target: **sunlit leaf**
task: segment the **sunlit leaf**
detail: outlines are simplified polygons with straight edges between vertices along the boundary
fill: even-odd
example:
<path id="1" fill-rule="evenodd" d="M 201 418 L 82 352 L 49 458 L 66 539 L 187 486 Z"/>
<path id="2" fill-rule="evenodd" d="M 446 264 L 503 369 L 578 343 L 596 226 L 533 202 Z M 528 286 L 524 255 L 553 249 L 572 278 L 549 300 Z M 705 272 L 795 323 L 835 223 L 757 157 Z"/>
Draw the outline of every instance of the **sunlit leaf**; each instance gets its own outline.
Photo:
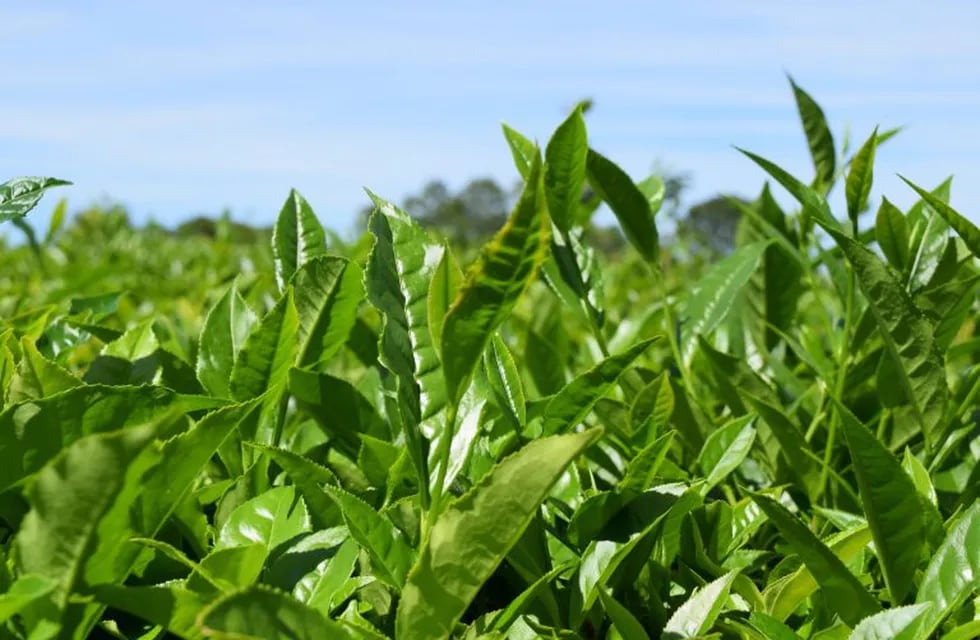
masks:
<path id="1" fill-rule="evenodd" d="M 585 123 L 580 109 L 576 108 L 557 129 L 548 143 L 545 153 L 546 170 L 544 180 L 549 212 L 553 222 L 562 232 L 568 232 L 574 224 L 585 180 L 588 145 Z"/>
<path id="2" fill-rule="evenodd" d="M 290 193 L 280 212 L 273 230 L 272 240 L 276 280 L 281 291 L 285 289 L 286 285 L 300 267 L 310 260 L 326 253 L 326 242 L 324 230 L 308 202 L 294 189 Z"/>
<path id="3" fill-rule="evenodd" d="M 403 640 L 445 638 L 483 584 L 520 537 L 549 491 L 569 463 L 600 436 L 601 430 L 591 430 L 586 432 L 539 439 L 531 442 L 517 453 L 499 463 L 481 482 L 443 511 L 433 526 L 404 587 L 396 618 L 396 635 Z"/>
<path id="4" fill-rule="evenodd" d="M 467 273 L 465 283 L 444 321 L 441 350 L 448 396 L 453 405 L 458 403 L 464 392 L 488 342 L 496 329 L 513 308 L 520 296 L 530 283 L 543 260 L 548 246 L 549 222 L 543 184 L 541 157 L 535 154 L 521 197 L 506 224 L 482 250 L 476 262 Z"/>

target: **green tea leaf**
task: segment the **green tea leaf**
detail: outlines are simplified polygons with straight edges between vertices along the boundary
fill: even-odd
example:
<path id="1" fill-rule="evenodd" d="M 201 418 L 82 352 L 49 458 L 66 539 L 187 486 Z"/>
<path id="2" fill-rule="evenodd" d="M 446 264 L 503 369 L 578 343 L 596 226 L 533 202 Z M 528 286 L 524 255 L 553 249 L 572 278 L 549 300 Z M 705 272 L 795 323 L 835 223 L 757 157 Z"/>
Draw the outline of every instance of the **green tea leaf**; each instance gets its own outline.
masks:
<path id="1" fill-rule="evenodd" d="M 309 510 L 311 521 L 317 531 L 339 523 L 341 514 L 339 509 L 334 502 L 322 489 L 323 484 L 337 484 L 337 479 L 330 470 L 303 456 L 285 449 L 260 446 L 256 445 L 256 449 L 269 456 L 287 474 L 302 496 Z"/>
<path id="2" fill-rule="evenodd" d="M 698 458 L 698 464 L 706 475 L 705 482 L 702 488 L 702 495 L 707 495 L 711 489 L 723 480 L 742 463 L 750 451 L 755 440 L 756 432 L 752 424 L 755 417 L 750 414 L 729 421 L 708 436 Z"/>
<path id="3" fill-rule="evenodd" d="M 93 591 L 96 598 L 102 604 L 135 615 L 151 624 L 155 624 L 180 637 L 190 640 L 202 640 L 204 637 L 196 627 L 195 620 L 212 599 L 208 596 L 177 585 L 155 586 L 138 586 L 98 585 Z"/>
<path id="4" fill-rule="evenodd" d="M 908 288 L 913 291 L 927 286 L 940 265 L 948 243 L 950 227 L 943 217 L 924 199 L 920 200 L 910 208 L 906 217 L 910 227 L 910 263 L 908 271 Z M 949 201 L 952 180 L 951 176 L 932 191 L 932 195 L 944 202 Z"/>
<path id="5" fill-rule="evenodd" d="M 329 616 L 333 610 L 339 603 L 334 601 L 336 595 L 341 592 L 343 585 L 351 576 L 355 567 L 360 548 L 356 541 L 352 538 L 348 538 L 337 550 L 332 557 L 320 563 L 315 570 L 302 578 L 294 587 L 293 594 L 296 599 L 310 606 L 324 615 Z"/>
<path id="6" fill-rule="evenodd" d="M 627 370 L 659 337 L 655 337 L 637 343 L 621 353 L 612 355 L 597 364 L 568 383 L 548 401 L 544 408 L 542 432 L 546 435 L 570 431 L 590 413 L 596 402 L 608 393 Z"/>
<path id="7" fill-rule="evenodd" d="M 275 444 L 279 437 L 280 403 L 287 385 L 289 371 L 295 360 L 298 348 L 296 337 L 299 330 L 299 323 L 291 289 L 287 289 L 285 294 L 276 304 L 253 328 L 233 365 L 229 385 L 232 397 L 238 400 L 247 400 L 264 395 L 265 399 L 254 439 L 261 444 Z"/>
<path id="8" fill-rule="evenodd" d="M 929 502 L 932 506 L 938 506 L 938 497 L 928 471 L 924 465 L 911 453 L 910 449 L 906 448 L 902 460 L 902 467 L 911 479 L 918 493 Z"/>
<path id="9" fill-rule="evenodd" d="M 535 143 L 507 125 L 502 123 L 503 133 L 512 154 L 516 168 L 523 179 L 527 182 L 535 157 L 539 156 L 539 151 Z"/>
<path id="10" fill-rule="evenodd" d="M 46 190 L 53 187 L 71 185 L 72 183 L 64 180 L 47 177 L 17 177 L 0 185 L 0 223 L 24 217 L 38 204 Z"/>
<path id="11" fill-rule="evenodd" d="M 976 501 L 961 514 L 930 561 L 920 584 L 916 597 L 916 604 L 931 603 L 931 607 L 923 617 L 918 638 L 926 638 L 937 628 L 939 624 L 969 597 L 980 589 L 980 501 Z"/>
<path id="12" fill-rule="evenodd" d="M 222 593 L 230 589 L 245 588 L 256 584 L 269 557 L 268 545 L 263 542 L 254 542 L 214 550 L 201 561 L 200 571 L 193 574 L 187 579 L 188 587 L 200 592 L 212 593 L 211 579 L 223 585 Z M 204 575 L 211 576 L 205 579 Z"/>
<path id="13" fill-rule="evenodd" d="M 980 257 L 980 230 L 972 223 L 951 207 L 944 201 L 935 195 L 917 186 L 902 176 L 905 182 L 949 224 L 963 240 L 974 256 Z"/>
<path id="14" fill-rule="evenodd" d="M 201 471 L 206 467 L 220 446 L 259 405 L 261 398 L 222 408 L 207 414 L 188 430 L 163 443 L 160 463 L 149 472 L 142 482 L 141 514 L 144 525 L 142 531 L 134 531 L 134 535 L 154 535 L 166 522 L 177 506 L 190 489 Z M 136 560 L 135 555 L 130 558 L 130 563 Z"/>
<path id="15" fill-rule="evenodd" d="M 675 431 L 667 431 L 638 452 L 634 458 L 628 464 L 626 472 L 618 487 L 620 492 L 635 492 L 639 493 L 648 490 L 652 484 L 673 443 Z"/>
<path id="16" fill-rule="evenodd" d="M 615 215 L 627 238 L 647 262 L 653 263 L 657 261 L 659 254 L 659 239 L 650 202 L 626 173 L 617 165 L 592 149 L 588 149 L 587 170 L 589 182 L 593 188 L 608 205 Z"/>
<path id="17" fill-rule="evenodd" d="M 449 399 L 452 404 L 458 404 L 493 333 L 514 307 L 518 299 L 533 279 L 546 254 L 549 234 L 549 223 L 543 185 L 541 157 L 535 154 L 522 195 L 506 224 L 482 250 L 480 256 L 468 272 L 462 289 L 445 319 L 442 338 L 443 367 Z"/>
<path id="18" fill-rule="evenodd" d="M 925 515 L 919 502 L 908 498 L 917 495 L 916 488 L 895 457 L 846 407 L 835 400 L 835 404 L 853 464 L 864 511 L 871 529 L 877 553 L 893 603 L 901 603 L 909 591 L 926 541 Z"/>
<path id="19" fill-rule="evenodd" d="M 599 597 L 614 627 L 620 634 L 623 638 L 650 639 L 648 635 L 641 624 L 629 610 L 621 604 L 605 589 L 599 589 Z"/>
<path id="20" fill-rule="evenodd" d="M 370 229 L 375 239 L 365 276 L 365 282 L 370 302 L 384 315 L 385 321 L 380 343 L 381 362 L 398 378 L 398 395 L 403 417 L 409 431 L 414 431 L 420 422 L 438 413 L 447 403 L 446 387 L 440 369 L 440 361 L 429 329 L 428 308 L 429 289 L 435 271 L 446 250 L 431 242 L 423 230 L 402 210 L 369 192 L 376 209 L 370 220 Z"/>
<path id="21" fill-rule="evenodd" d="M 777 165 L 762 157 L 737 147 L 736 148 L 762 168 L 786 189 L 802 206 L 805 214 L 812 217 L 818 222 L 826 227 L 840 229 L 840 223 L 833 217 L 829 205 L 823 195 L 802 183 Z"/>
<path id="22" fill-rule="evenodd" d="M 365 632 L 360 632 L 357 627 L 345 622 L 329 619 L 287 594 L 265 587 L 253 587 L 224 597 L 199 614 L 198 628 L 204 637 L 220 640 L 320 640 L 327 638 L 342 640 L 358 640 L 371 637 Z"/>
<path id="23" fill-rule="evenodd" d="M 877 127 L 855 155 L 850 164 L 845 186 L 848 214 L 855 231 L 857 230 L 858 215 L 866 209 L 869 196 L 873 181 L 873 168 L 878 137 Z"/>
<path id="24" fill-rule="evenodd" d="M 491 625 L 491 629 L 497 631 L 507 631 L 540 592 L 559 575 L 568 571 L 571 566 L 566 564 L 554 568 L 541 576 L 510 602 L 504 609 L 494 616 Z"/>
<path id="25" fill-rule="evenodd" d="M 255 315 L 238 292 L 237 285 L 233 284 L 210 310 L 205 319 L 200 338 L 196 369 L 198 378 L 205 389 L 214 396 L 225 398 L 232 397 L 229 382 L 235 361 L 256 321 Z"/>
<path id="26" fill-rule="evenodd" d="M 280 291 L 285 290 L 286 286 L 297 270 L 310 260 L 326 253 L 326 238 L 322 227 L 308 202 L 293 188 L 287 198 L 280 212 L 273 230 L 272 241 L 276 280 Z"/>
<path id="27" fill-rule="evenodd" d="M 345 449 L 351 456 L 355 454 L 361 442 L 357 434 L 388 435 L 388 429 L 377 410 L 359 389 L 346 380 L 324 373 L 313 373 L 294 368 L 289 371 L 289 390 L 299 406 L 311 417 L 315 419 L 327 434 L 332 437 L 336 447 Z"/>
<path id="28" fill-rule="evenodd" d="M 415 553 L 400 530 L 387 518 L 380 514 L 359 498 L 337 487 L 328 486 L 323 488 L 340 508 L 351 535 L 370 556 L 378 578 L 384 581 L 395 589 L 402 589 L 405 585 L 406 576 L 415 559 Z"/>
<path id="29" fill-rule="evenodd" d="M 544 182 L 550 216 L 556 227 L 563 232 L 568 232 L 575 222 L 585 180 L 588 149 L 586 126 L 580 109 L 576 108 L 557 129 L 549 141 L 545 153 L 546 168 Z"/>
<path id="30" fill-rule="evenodd" d="M 845 254 L 855 273 L 876 320 L 889 356 L 900 365 L 897 383 L 904 389 L 927 445 L 931 449 L 940 439 L 945 428 L 944 417 L 948 393 L 942 356 L 936 345 L 931 325 L 896 278 L 873 252 L 839 232 L 828 228 L 828 232 L 832 235 Z"/>
<path id="31" fill-rule="evenodd" d="M 920 637 L 918 633 L 919 620 L 930 606 L 929 604 L 919 604 L 893 608 L 880 612 L 861 621 L 854 629 L 848 640 L 915 640 Z"/>
<path id="32" fill-rule="evenodd" d="M 0 415 L 0 490 L 4 490 L 37 472 L 63 449 L 85 436 L 117 429 L 131 428 L 162 418 L 177 402 L 175 394 L 165 389 L 148 387 L 111 387 L 99 385 L 88 385 L 78 387 L 41 399 L 8 406 Z"/>
<path id="33" fill-rule="evenodd" d="M 685 366 L 689 367 L 697 346 L 697 337 L 709 335 L 722 321 L 730 311 L 737 297 L 758 267 L 760 261 L 770 242 L 762 241 L 739 248 L 729 256 L 709 268 L 702 277 L 691 289 L 688 295 L 681 340 L 681 353 Z"/>
<path id="34" fill-rule="evenodd" d="M 68 447 L 44 467 L 28 491 L 31 510 L 25 517 L 15 540 L 18 570 L 25 574 L 36 574 L 52 579 L 57 585 L 52 595 L 56 607 L 61 611 L 68 607 L 71 595 L 81 586 L 123 576 L 106 576 L 99 568 L 112 564 L 112 555 L 119 552 L 118 545 L 106 545 L 117 532 L 113 529 L 139 499 L 142 476 L 159 460 L 160 453 L 149 446 L 161 424 L 152 424 L 84 437 Z"/>
<path id="35" fill-rule="evenodd" d="M 668 375 L 665 371 L 657 377 L 639 392 L 630 407 L 629 412 L 629 419 L 635 442 L 648 443 L 663 433 L 674 410 L 675 403 L 674 394 Z"/>
<path id="36" fill-rule="evenodd" d="M 462 273 L 449 247 L 444 246 L 439 262 L 432 274 L 428 293 L 427 308 L 429 323 L 429 329 L 432 343 L 441 357 L 441 350 L 442 330 L 445 318 L 462 284 L 463 278 Z"/>
<path id="37" fill-rule="evenodd" d="M 725 606 L 731 586 L 737 576 L 737 572 L 729 572 L 701 588 L 695 590 L 688 600 L 674 612 L 664 629 L 665 637 L 674 638 L 697 638 L 709 632 Z"/>
<path id="38" fill-rule="evenodd" d="M 883 252 L 890 264 L 900 271 L 907 268 L 909 261 L 909 230 L 904 214 L 886 198 L 883 198 L 877 214 L 875 228 L 876 239 Z"/>
<path id="39" fill-rule="evenodd" d="M 835 178 L 835 163 L 836 153 L 832 136 L 823 111 L 810 95 L 798 86 L 790 76 L 789 80 L 794 93 L 800 118 L 806 135 L 816 173 L 814 183 L 819 191 L 824 194 L 828 192 Z"/>
<path id="40" fill-rule="evenodd" d="M 495 334 L 491 340 L 484 359 L 486 375 L 498 406 L 511 421 L 515 429 L 520 431 L 527 422 L 526 407 L 526 400 L 522 382 L 512 354 L 499 335 Z"/>
<path id="41" fill-rule="evenodd" d="M 447 637 L 478 591 L 523 533 L 553 485 L 571 462 L 601 435 L 601 430 L 594 429 L 587 432 L 537 439 L 498 464 L 476 486 L 446 508 L 434 524 L 404 587 L 396 618 L 396 636 L 401 640 L 443 639 Z"/>
<path id="42" fill-rule="evenodd" d="M 766 588 L 763 595 L 769 614 L 780 621 L 784 621 L 796 610 L 798 606 L 820 586 L 814 576 L 807 567 L 803 566 L 794 572 L 775 581 Z M 853 528 L 830 536 L 824 543 L 845 566 L 850 563 L 865 549 L 872 538 L 870 530 L 866 524 L 861 524 Z"/>
<path id="43" fill-rule="evenodd" d="M 50 577 L 33 574 L 25 574 L 18 578 L 5 593 L 0 594 L 0 624 L 5 622 L 25 608 L 40 599 L 52 593 L 58 586 L 58 582 Z"/>
<path id="44" fill-rule="evenodd" d="M 799 520 L 776 501 L 760 494 L 752 494 L 753 499 L 760 507 L 803 561 L 816 580 L 827 601 L 828 606 L 834 611 L 849 625 L 855 625 L 862 619 L 879 611 L 881 607 L 875 598 L 871 596 L 837 556 L 826 546 Z"/>
<path id="45" fill-rule="evenodd" d="M 16 403 L 27 400 L 43 398 L 82 385 L 81 381 L 57 364 L 43 357 L 29 338 L 25 337 L 21 339 L 21 347 L 22 357 L 8 386 L 4 386 L 7 391 L 7 403 Z"/>
<path id="46" fill-rule="evenodd" d="M 329 360 L 343 347 L 354 325 L 358 307 L 365 294 L 362 282 L 362 271 L 357 265 L 346 259 L 334 256 L 321 256 L 309 260 L 297 270 L 291 280 L 299 324 L 298 340 L 299 347 L 296 365 L 301 367 L 314 366 Z"/>
<path id="47" fill-rule="evenodd" d="M 232 512 L 219 533 L 215 545 L 215 550 L 254 544 L 259 544 L 263 546 L 267 554 L 271 554 L 275 549 L 312 529 L 305 503 L 296 493 L 295 487 L 291 486 L 274 487 L 239 506 Z"/>

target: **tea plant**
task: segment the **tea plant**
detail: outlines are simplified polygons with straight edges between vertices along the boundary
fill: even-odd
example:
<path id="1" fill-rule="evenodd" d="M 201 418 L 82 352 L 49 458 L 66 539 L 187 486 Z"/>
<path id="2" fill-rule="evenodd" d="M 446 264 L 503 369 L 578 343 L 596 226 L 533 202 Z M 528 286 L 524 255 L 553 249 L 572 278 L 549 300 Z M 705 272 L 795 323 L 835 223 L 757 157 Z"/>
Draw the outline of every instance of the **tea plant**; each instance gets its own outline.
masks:
<path id="1" fill-rule="evenodd" d="M 111 257 L 60 231 L 60 214 L 42 242 L 22 219 L 57 179 L 19 179 L 0 186 L 0 217 L 28 230 L 28 248 L 6 250 L 0 335 L 0 516 L 4 533 L 0 571 L 0 636 L 12 638 L 527 638 L 960 639 L 980 636 L 980 331 L 977 327 L 980 231 L 948 205 L 950 181 L 928 191 L 908 182 L 921 200 L 904 212 L 884 198 L 871 219 L 868 202 L 877 148 L 894 133 L 873 131 L 857 151 L 839 150 L 816 101 L 792 84 L 816 174 L 806 183 L 749 150 L 742 152 L 799 202 L 799 212 L 784 212 L 767 185 L 743 213 L 735 251 L 698 274 L 671 260 L 654 224 L 664 187 L 655 177 L 638 183 L 589 145 L 581 107 L 570 113 L 543 149 L 506 125 L 504 134 L 525 187 L 507 222 L 469 265 L 397 207 L 375 194 L 366 245 L 329 241 L 307 201 L 292 191 L 278 216 L 268 250 L 206 240 L 185 243 L 121 231 Z M 587 186 L 611 208 L 634 252 L 612 263 L 585 242 L 595 203 L 582 197 Z M 826 199 L 834 188 L 845 190 L 845 215 L 835 213 Z"/>

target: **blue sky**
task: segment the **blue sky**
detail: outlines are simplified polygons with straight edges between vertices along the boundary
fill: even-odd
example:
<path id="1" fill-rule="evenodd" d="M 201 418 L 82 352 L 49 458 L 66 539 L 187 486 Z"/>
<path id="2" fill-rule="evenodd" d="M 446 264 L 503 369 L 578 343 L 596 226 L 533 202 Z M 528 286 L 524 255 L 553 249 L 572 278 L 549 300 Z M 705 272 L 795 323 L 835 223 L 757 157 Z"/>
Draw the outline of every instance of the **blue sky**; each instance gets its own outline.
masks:
<path id="1" fill-rule="evenodd" d="M 824 106 L 839 144 L 847 127 L 856 148 L 876 125 L 908 127 L 879 151 L 875 191 L 905 206 L 914 200 L 896 172 L 928 187 L 955 173 L 952 204 L 976 221 L 980 211 L 980 3 L 964 2 L 592 2 L 414 2 L 73 2 L 7 3 L 1 23 L 0 177 L 49 174 L 76 182 L 62 192 L 75 208 L 106 199 L 126 204 L 136 220 L 154 219 L 170 224 L 198 213 L 213 214 L 227 207 L 243 222 L 270 223 L 292 186 L 302 191 L 326 225 L 344 232 L 365 200 L 363 186 L 397 202 L 431 178 L 444 178 L 452 187 L 486 174 L 510 185 L 517 177 L 499 130 L 502 121 L 543 142 L 579 98 L 592 97 L 596 104 L 588 119 L 591 145 L 622 165 L 635 179 L 646 177 L 655 163 L 693 175 L 689 203 L 723 192 L 754 196 L 765 179 L 761 171 L 731 147 L 735 144 L 764 155 L 808 180 L 812 170 L 785 73 L 789 73 Z M 43 219 L 54 198 L 36 214 Z"/>

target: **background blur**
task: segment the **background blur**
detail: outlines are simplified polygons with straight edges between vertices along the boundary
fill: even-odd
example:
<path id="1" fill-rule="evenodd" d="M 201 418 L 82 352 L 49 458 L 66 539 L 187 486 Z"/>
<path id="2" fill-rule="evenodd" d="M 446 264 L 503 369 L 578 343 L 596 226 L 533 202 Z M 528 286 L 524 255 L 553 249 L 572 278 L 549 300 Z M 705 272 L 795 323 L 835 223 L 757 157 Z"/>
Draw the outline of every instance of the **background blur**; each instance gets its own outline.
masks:
<path id="1" fill-rule="evenodd" d="M 31 218 L 42 225 L 57 197 L 68 197 L 72 210 L 96 203 L 120 203 L 134 221 L 173 225 L 197 215 L 214 216 L 227 209 L 237 222 L 270 225 L 291 187 L 301 190 L 326 225 L 344 233 L 353 229 L 366 200 L 362 186 L 399 203 L 439 181 L 450 196 L 483 176 L 509 190 L 517 177 L 500 131 L 501 121 L 543 142 L 576 102 L 588 98 L 595 102 L 587 117 L 591 144 L 640 179 L 654 171 L 685 178 L 677 207 L 689 207 L 724 192 L 754 198 L 764 181 L 764 173 L 730 146 L 752 149 L 808 180 L 813 173 L 786 72 L 822 105 L 840 146 L 848 130 L 855 150 L 875 126 L 907 128 L 879 149 L 872 203 L 883 193 L 902 207 L 915 200 L 896 172 L 930 188 L 954 173 L 951 204 L 977 222 L 980 210 L 980 4 L 963 2 L 681 3 L 639 2 L 594 3 L 565 0 L 533 3 L 337 2 L 85 2 L 4 3 L 0 32 L 0 181 L 18 175 L 52 175 L 76 183 L 49 196 Z"/>

